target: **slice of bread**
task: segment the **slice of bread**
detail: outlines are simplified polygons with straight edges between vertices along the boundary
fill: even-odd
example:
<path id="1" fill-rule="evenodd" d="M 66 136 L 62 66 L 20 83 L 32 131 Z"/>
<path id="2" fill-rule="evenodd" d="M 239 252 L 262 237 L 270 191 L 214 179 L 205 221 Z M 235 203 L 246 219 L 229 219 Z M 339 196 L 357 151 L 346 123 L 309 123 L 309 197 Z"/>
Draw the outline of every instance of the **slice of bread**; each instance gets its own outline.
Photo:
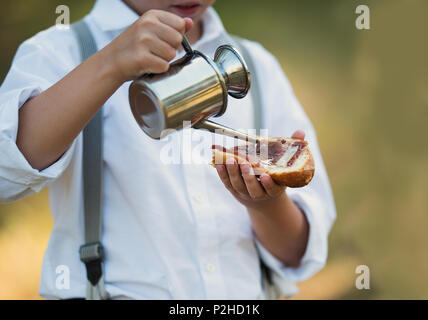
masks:
<path id="1" fill-rule="evenodd" d="M 259 137 L 261 143 L 244 143 L 232 148 L 227 148 L 216 145 L 212 145 L 213 153 L 213 157 L 211 165 L 220 164 L 225 164 L 227 158 L 233 158 L 239 163 L 245 161 L 250 163 L 253 168 L 256 175 L 261 175 L 263 172 L 269 174 L 276 183 L 284 186 L 293 187 L 302 187 L 308 184 L 311 180 L 314 174 L 314 161 L 309 149 L 307 141 L 292 138 L 270 137 Z"/>

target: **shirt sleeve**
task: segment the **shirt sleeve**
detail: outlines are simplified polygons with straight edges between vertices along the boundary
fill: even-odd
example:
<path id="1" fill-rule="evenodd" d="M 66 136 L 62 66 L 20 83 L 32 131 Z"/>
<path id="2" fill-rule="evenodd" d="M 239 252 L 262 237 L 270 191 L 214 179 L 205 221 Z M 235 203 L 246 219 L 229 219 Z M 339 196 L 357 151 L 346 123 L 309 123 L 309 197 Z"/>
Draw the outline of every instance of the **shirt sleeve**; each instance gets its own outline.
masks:
<path id="1" fill-rule="evenodd" d="M 266 50 L 259 44 L 247 41 L 247 46 L 251 48 L 254 59 L 261 63 L 256 64 L 258 78 L 263 87 L 261 91 L 263 106 L 263 128 L 267 128 L 266 136 L 290 136 L 298 129 L 304 130 L 315 162 L 315 174 L 310 184 L 302 188 L 287 188 L 287 194 L 305 214 L 309 225 L 309 235 L 307 245 L 299 267 L 293 268 L 285 265 L 273 255 L 255 238 L 256 247 L 263 262 L 275 276 L 277 286 L 283 287 L 282 293 L 289 293 L 289 283 L 295 283 L 309 278 L 325 266 L 328 252 L 328 236 L 331 228 L 336 218 L 336 211 L 331 187 L 319 148 L 314 128 L 294 94 L 290 83 L 286 77 L 278 61 Z"/>
<path id="2" fill-rule="evenodd" d="M 69 164 L 76 145 L 75 140 L 64 154 L 54 163 L 46 169 L 40 171 L 32 168 L 17 146 L 16 141 L 19 117 L 19 109 L 25 102 L 41 93 L 59 80 L 70 71 L 77 63 L 78 53 L 73 35 L 70 30 L 60 30 L 53 27 L 39 33 L 21 44 L 16 53 L 9 71 L 0 89 L 0 202 L 13 201 L 40 190 L 50 182 L 60 176 Z"/>

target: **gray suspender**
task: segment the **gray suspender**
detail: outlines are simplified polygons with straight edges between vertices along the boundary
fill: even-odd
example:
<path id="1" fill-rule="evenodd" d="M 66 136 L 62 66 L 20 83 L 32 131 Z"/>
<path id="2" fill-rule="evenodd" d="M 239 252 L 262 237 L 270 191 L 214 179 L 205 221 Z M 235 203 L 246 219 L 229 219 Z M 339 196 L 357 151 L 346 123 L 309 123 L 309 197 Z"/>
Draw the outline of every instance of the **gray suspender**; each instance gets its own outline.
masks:
<path id="1" fill-rule="evenodd" d="M 242 55 L 245 61 L 250 72 L 251 78 L 251 83 L 250 94 L 252 98 L 254 115 L 254 128 L 259 132 L 262 126 L 263 120 L 262 116 L 261 103 L 262 105 L 261 97 L 261 93 L 260 88 L 256 74 L 256 69 L 254 64 L 253 59 L 247 48 L 243 44 L 243 39 L 237 36 L 233 35 L 231 36 L 234 41 L 234 43 L 239 51 Z"/>
<path id="2" fill-rule="evenodd" d="M 108 294 L 104 288 L 103 265 L 104 251 L 101 243 L 102 225 L 102 202 L 103 152 L 102 148 L 103 144 L 102 130 L 103 120 L 101 108 L 90 121 L 83 131 L 83 181 L 84 213 L 85 244 L 80 247 L 80 258 L 86 267 L 88 279 L 86 297 L 88 299 L 108 299 Z M 260 88 L 257 82 L 256 70 L 254 66 L 252 58 L 248 51 L 242 43 L 242 39 L 232 35 L 236 45 L 243 56 L 251 73 L 252 86 L 250 92 L 252 97 L 254 113 L 254 123 L 255 127 L 259 132 L 262 122 Z M 81 61 L 85 60 L 98 51 L 95 42 L 89 28 L 83 19 L 71 25 L 71 27 L 77 38 L 80 49 Z M 262 269 L 265 273 L 267 271 L 262 263 Z"/>
<path id="3" fill-rule="evenodd" d="M 85 244 L 80 247 L 80 260 L 85 263 L 88 279 L 86 297 L 88 299 L 107 299 L 108 295 L 104 289 L 103 266 L 104 251 L 101 243 L 102 211 L 103 152 L 102 131 L 103 120 L 101 108 L 90 121 L 83 131 L 83 183 L 84 217 Z M 82 19 L 71 26 L 77 38 L 80 48 L 81 61 L 85 60 L 98 51 L 92 35 L 86 23 Z"/>

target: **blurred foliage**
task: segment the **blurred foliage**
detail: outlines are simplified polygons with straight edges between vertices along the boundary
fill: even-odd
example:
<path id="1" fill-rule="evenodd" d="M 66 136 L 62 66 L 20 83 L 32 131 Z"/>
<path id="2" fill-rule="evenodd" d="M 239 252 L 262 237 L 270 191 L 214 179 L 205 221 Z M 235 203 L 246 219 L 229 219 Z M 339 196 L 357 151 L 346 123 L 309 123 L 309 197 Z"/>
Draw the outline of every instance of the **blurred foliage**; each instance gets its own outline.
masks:
<path id="1" fill-rule="evenodd" d="M 423 0 L 367 0 L 371 15 L 371 30 L 363 31 L 355 29 L 355 8 L 362 2 L 351 0 L 308 0 L 226 1 L 218 0 L 215 5 L 228 31 L 261 43 L 277 57 L 294 87 L 296 94 L 316 128 L 321 148 L 333 188 L 337 207 L 338 218 L 330 236 L 330 255 L 327 267 L 313 278 L 303 283 L 300 298 L 358 298 L 367 299 L 428 298 L 428 231 L 428 171 L 426 167 L 428 160 L 427 127 L 425 122 L 428 117 L 428 45 L 426 41 L 428 2 Z M 17 47 L 22 41 L 55 23 L 55 6 L 66 3 L 70 8 L 73 22 L 90 10 L 94 1 L 62 1 L 46 0 L 42 2 L 33 0 L 17 1 L 6 0 L 0 12 L 0 81 L 5 77 Z M 0 235 L 7 235 L 9 240 L 22 235 L 23 226 L 40 228 L 46 232 L 35 236 L 40 248 L 46 244 L 50 222 L 45 191 L 12 204 L 0 205 Z M 32 279 L 23 283 L 21 274 L 16 275 L 11 270 L 40 270 L 40 257 L 16 269 L 2 248 L 0 252 L 0 279 L 14 277 L 22 280 L 0 292 L 0 297 L 37 297 L 37 287 Z M 359 264 L 369 265 L 371 272 L 371 290 L 359 291 L 355 289 L 355 267 Z M 1 236 L 0 247 L 6 247 L 6 237 Z M 37 223 L 28 223 L 35 216 Z M 23 261 L 14 259 L 16 265 Z"/>

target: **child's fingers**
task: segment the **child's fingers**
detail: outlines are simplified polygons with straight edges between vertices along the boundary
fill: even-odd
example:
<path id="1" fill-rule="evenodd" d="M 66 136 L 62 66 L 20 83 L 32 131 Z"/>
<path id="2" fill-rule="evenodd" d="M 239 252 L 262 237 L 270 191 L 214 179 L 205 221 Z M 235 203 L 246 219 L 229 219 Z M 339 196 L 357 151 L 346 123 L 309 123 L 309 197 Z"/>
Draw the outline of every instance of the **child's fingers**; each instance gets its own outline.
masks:
<path id="1" fill-rule="evenodd" d="M 225 166 L 221 164 L 215 166 L 217 170 L 219 176 L 221 180 L 225 186 L 229 191 L 233 191 L 233 187 L 230 181 L 228 173 Z"/>
<path id="2" fill-rule="evenodd" d="M 242 163 L 240 166 L 243 178 L 250 196 L 255 199 L 259 199 L 265 197 L 265 192 L 258 181 L 256 177 L 252 168 L 249 163 Z"/>
<path id="3" fill-rule="evenodd" d="M 176 49 L 174 48 L 168 43 L 162 40 L 158 39 L 152 39 L 149 41 L 147 41 L 147 43 L 151 43 L 154 45 L 150 45 L 150 52 L 156 56 L 168 62 L 172 60 L 175 57 L 176 53 Z"/>
<path id="4" fill-rule="evenodd" d="M 153 30 L 157 37 L 162 40 L 164 41 L 174 48 L 178 48 L 181 44 L 183 38 L 182 34 L 170 26 L 165 24 L 160 24 Z"/>
<path id="5" fill-rule="evenodd" d="M 237 163 L 234 158 L 227 158 L 226 161 L 226 166 L 229 176 L 230 181 L 234 189 L 239 193 L 244 195 L 248 195 L 248 191 L 240 173 L 240 171 Z"/>
<path id="6" fill-rule="evenodd" d="M 192 29 L 194 24 L 192 19 L 187 17 L 184 18 L 185 22 L 185 32 L 187 32 Z"/>
<path id="7" fill-rule="evenodd" d="M 266 192 L 269 196 L 273 197 L 277 196 L 280 192 L 283 192 L 285 188 L 284 187 L 279 185 L 274 182 L 270 175 L 263 173 L 260 177 L 260 181 L 262 184 Z"/>
<path id="8" fill-rule="evenodd" d="M 184 34 L 186 30 L 186 24 L 190 22 L 186 22 L 186 20 L 179 16 L 169 12 L 161 10 L 157 12 L 157 16 L 159 20 L 159 21 L 170 26 L 182 34 Z"/>
<path id="9" fill-rule="evenodd" d="M 169 69 L 169 65 L 167 61 L 153 54 L 151 54 L 151 55 L 147 57 L 147 62 L 150 66 L 151 67 L 147 69 L 147 72 L 156 73 L 161 73 L 165 72 Z"/>
<path id="10" fill-rule="evenodd" d="M 299 139 L 304 140 L 305 138 L 305 132 L 302 130 L 297 130 L 293 133 L 292 138 L 297 139 Z"/>

